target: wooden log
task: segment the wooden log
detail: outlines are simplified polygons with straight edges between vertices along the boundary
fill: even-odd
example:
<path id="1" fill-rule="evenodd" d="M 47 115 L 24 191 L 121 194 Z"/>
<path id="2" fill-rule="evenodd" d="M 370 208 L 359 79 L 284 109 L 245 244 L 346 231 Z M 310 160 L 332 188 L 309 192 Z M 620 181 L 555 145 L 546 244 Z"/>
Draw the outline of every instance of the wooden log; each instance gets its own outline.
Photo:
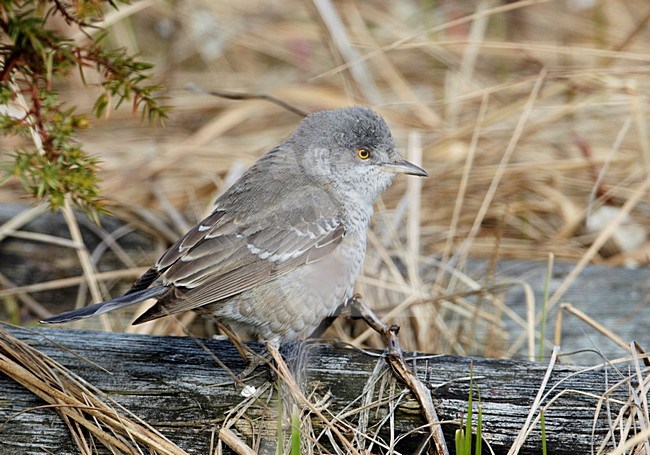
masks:
<path id="1" fill-rule="evenodd" d="M 79 276 L 83 274 L 76 250 L 68 245 L 54 243 L 56 239 L 38 238 L 40 234 L 65 240 L 70 238 L 69 229 L 61 213 L 57 213 L 47 210 L 24 224 L 19 224 L 16 229 L 0 231 L 0 273 L 15 285 L 20 286 Z M 102 253 L 97 255 L 96 269 L 101 272 L 129 268 L 114 250 L 106 238 L 118 245 L 133 265 L 142 267 L 151 265 L 162 250 L 151 235 L 114 217 L 100 216 L 101 225 L 96 225 L 82 213 L 77 213 L 76 217 L 85 244 L 90 253 L 95 253 L 99 247 Z M 73 308 L 78 292 L 79 284 L 72 284 L 65 287 L 32 293 L 34 297 L 54 312 Z M 27 212 L 31 208 L 23 204 L 0 204 L 0 226 Z M 138 276 L 129 276 L 120 280 L 115 279 L 108 281 L 110 286 L 117 284 L 125 290 Z M 57 308 L 56 301 L 65 303 Z M 3 311 L 0 307 L 0 318 Z M 1 285 L 4 289 L 9 286 Z"/>
<path id="2" fill-rule="evenodd" d="M 642 267 L 635 269 L 589 264 L 581 273 L 563 295 L 559 303 L 548 311 L 546 334 L 547 345 L 546 350 L 547 356 L 554 336 L 555 324 L 563 302 L 567 302 L 616 335 L 625 343 L 636 341 L 645 352 L 650 351 L 650 331 L 648 327 L 648 304 L 650 300 L 650 284 L 648 267 Z M 565 310 L 562 315 L 561 344 L 563 354 L 575 353 L 562 358 L 566 362 L 591 365 L 630 354 L 624 348 L 589 324 Z M 523 320 L 527 320 L 527 311 L 525 290 L 522 283 L 529 286 L 535 301 L 535 313 L 541 312 L 546 282 L 547 264 L 542 261 L 506 260 L 497 263 L 493 279 L 494 283 L 511 284 L 503 293 L 503 303 Z M 558 289 L 576 265 L 571 263 L 556 261 L 553 267 L 549 285 L 549 297 Z M 510 318 L 504 317 L 504 333 L 508 337 L 502 342 L 507 346 L 526 337 L 526 329 Z M 489 267 L 486 261 L 472 260 L 469 264 L 467 273 L 482 283 Z M 513 353 L 513 358 L 527 358 L 526 344 L 522 343 L 520 348 Z"/>
<path id="3" fill-rule="evenodd" d="M 650 350 L 650 332 L 647 328 L 647 304 L 650 300 L 650 282 L 647 268 L 631 269 L 598 265 L 588 265 L 563 296 L 561 302 L 569 302 L 627 342 L 634 340 L 645 350 Z M 72 248 L 60 246 L 22 237 L 3 237 L 0 231 L 0 272 L 18 286 L 27 285 L 62 278 L 82 275 L 76 251 Z M 527 318 L 526 296 L 521 282 L 527 283 L 535 299 L 537 312 L 541 309 L 546 279 L 546 263 L 538 261 L 498 261 L 491 283 L 505 285 L 502 298 L 506 306 L 523 321 Z M 562 353 L 577 352 L 566 360 L 587 365 L 602 362 L 602 357 L 614 358 L 626 355 L 626 350 L 575 316 L 565 315 L 561 333 Z M 156 244 L 154 237 L 137 229 L 118 238 L 117 242 L 127 255 L 139 266 L 148 267 L 156 260 L 164 245 Z M 69 237 L 68 229 L 61 215 L 47 211 L 20 228 L 23 232 Z M 44 292 L 34 293 L 35 297 L 52 312 L 60 312 L 72 308 L 76 299 L 78 285 Z M 519 340 L 525 340 L 526 328 L 511 318 L 503 317 L 504 328 L 497 331 L 503 337 L 502 344 L 506 351 Z M 81 213 L 77 217 L 87 247 L 92 251 L 103 241 L 96 228 Z M 550 283 L 550 294 L 556 291 L 575 265 L 556 261 Z M 97 270 L 104 271 L 125 268 L 117 256 L 108 248 L 98 261 Z M 465 273 L 482 283 L 489 272 L 488 262 L 483 260 L 471 260 Z M 27 206 L 19 204 L 0 204 L 0 226 L 26 210 Z M 112 217 L 101 217 L 102 229 L 108 233 L 120 233 L 125 224 Z M 116 283 L 114 279 L 109 285 L 119 285 L 119 289 L 113 289 L 112 296 L 118 296 L 137 278 L 130 276 Z M 553 328 L 559 309 L 557 304 L 548 315 L 546 339 L 551 341 Z M 519 343 L 519 347 L 508 355 L 520 359 L 527 358 L 526 343 Z M 478 340 L 489 337 L 478 326 L 472 336 Z M 422 270 L 422 277 L 434 277 L 437 270 Z M 0 305 L 0 320 L 4 310 Z M 546 354 L 551 350 L 547 342 Z"/>
<path id="4" fill-rule="evenodd" d="M 34 333 L 8 327 L 10 332 L 105 392 L 112 398 L 158 429 L 189 453 L 210 454 L 215 435 L 227 412 L 242 401 L 242 390 L 196 341 L 188 337 L 165 337 L 54 329 L 38 329 Z M 466 412 L 471 364 L 473 369 L 475 417 L 479 392 L 483 419 L 483 436 L 497 455 L 507 453 L 530 411 L 547 368 L 544 364 L 516 361 L 417 354 L 413 356 L 412 365 L 418 376 L 431 390 L 439 417 L 446 421 L 460 420 Z M 608 419 L 598 398 L 620 378 L 611 366 L 589 371 L 576 366 L 557 364 L 545 389 L 549 394 L 544 400 L 548 454 L 582 454 L 598 448 L 609 430 Z M 327 415 L 340 415 L 341 410 L 361 407 L 359 400 L 375 367 L 384 368 L 382 359 L 357 350 L 338 348 L 323 344 L 298 343 L 285 358 L 301 358 L 302 372 L 298 377 L 304 391 L 313 394 L 312 400 L 331 394 L 327 404 Z M 43 453 L 71 454 L 76 452 L 65 426 L 51 409 L 37 409 L 44 402 L 12 380 L 0 373 L 0 426 L 0 453 L 14 454 Z M 417 404 L 407 392 L 401 400 L 391 400 L 396 406 L 394 421 L 383 425 L 377 435 L 390 446 L 392 425 L 395 436 L 404 437 L 394 446 L 398 453 L 416 453 L 428 432 L 415 430 L 423 421 Z M 201 340 L 227 367 L 236 372 L 243 368 L 243 361 L 228 340 Z M 248 411 L 252 417 L 231 429 L 250 445 L 252 436 L 275 405 L 259 405 Z M 376 384 L 368 415 L 371 429 L 387 414 L 388 404 L 378 404 L 380 384 Z M 628 382 L 609 392 L 610 418 L 615 419 L 622 402 L 628 401 Z M 541 453 L 540 427 L 535 426 L 519 453 L 532 454 Z M 457 424 L 447 423 L 443 426 L 450 448 Z M 272 420 L 265 423 L 267 441 L 273 439 L 277 426 Z M 359 413 L 352 412 L 343 419 L 354 425 L 358 423 Z M 260 453 L 273 453 L 272 443 L 259 448 Z M 252 382 L 260 388 L 266 380 L 265 374 Z M 384 400 L 392 384 L 389 379 L 383 386 Z M 71 354 L 62 348 L 73 350 L 96 365 Z M 387 453 L 375 444 L 373 453 Z M 394 383 L 398 396 L 404 387 Z M 319 442 L 327 447 L 327 438 L 322 436 Z M 644 368 L 640 373 L 646 377 L 650 369 Z M 632 372 L 630 382 L 633 388 L 635 380 Z"/>

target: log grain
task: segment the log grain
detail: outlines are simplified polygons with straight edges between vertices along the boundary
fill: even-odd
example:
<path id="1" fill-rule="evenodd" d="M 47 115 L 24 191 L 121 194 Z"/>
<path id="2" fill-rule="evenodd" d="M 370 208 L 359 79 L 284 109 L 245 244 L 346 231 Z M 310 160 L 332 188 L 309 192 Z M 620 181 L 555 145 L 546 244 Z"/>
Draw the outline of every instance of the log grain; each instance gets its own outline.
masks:
<path id="1" fill-rule="evenodd" d="M 188 337 L 169 337 L 55 329 L 38 329 L 32 332 L 6 327 L 13 335 L 55 360 L 96 387 L 159 430 L 180 447 L 192 454 L 209 454 L 225 414 L 242 400 L 242 390 L 196 341 Z M 471 366 L 474 386 L 475 408 L 479 393 L 483 419 L 483 437 L 497 455 L 507 453 L 526 419 L 545 375 L 548 365 L 521 361 L 406 354 L 418 377 L 430 388 L 439 418 L 445 421 L 459 421 L 466 412 L 470 389 L 468 380 Z M 553 370 L 545 390 L 556 389 L 540 404 L 548 406 L 545 413 L 548 454 L 585 454 L 598 447 L 609 429 L 606 416 L 595 397 L 604 393 L 618 377 L 612 366 L 590 371 L 576 366 L 557 364 Z M 0 374 L 0 422 L 7 422 L 0 430 L 0 453 L 23 454 L 49 453 L 66 454 L 77 453 L 66 428 L 52 409 L 35 409 L 44 402 L 5 375 Z M 320 343 L 297 343 L 292 352 L 300 352 L 302 371 L 300 381 L 305 391 L 316 391 L 317 397 L 329 393 L 328 411 L 335 414 L 359 398 L 374 369 L 383 365 L 383 359 L 355 349 L 336 347 Z M 423 423 L 418 405 L 407 392 L 397 406 L 393 423 L 395 434 L 405 436 Z M 244 368 L 243 360 L 228 340 L 201 340 L 203 345 L 235 373 Z M 397 453 L 414 454 L 427 435 L 427 431 L 415 431 L 396 444 Z M 538 425 L 527 438 L 519 454 L 541 453 L 540 429 Z M 453 448 L 453 435 L 458 423 L 446 423 L 443 427 L 449 446 Z M 231 429 L 250 445 L 252 439 L 245 424 Z M 627 385 L 611 392 L 610 398 L 627 402 Z M 370 428 L 384 415 L 381 410 L 370 414 Z M 259 386 L 268 380 L 267 374 L 261 374 L 251 383 Z M 386 425 L 378 434 L 386 440 L 391 439 Z M 611 412 L 615 415 L 621 405 L 610 401 Z M 386 453 L 375 446 L 374 453 Z M 399 393 L 404 388 L 396 383 L 396 389 Z M 558 396 L 549 406 L 549 398 Z"/>

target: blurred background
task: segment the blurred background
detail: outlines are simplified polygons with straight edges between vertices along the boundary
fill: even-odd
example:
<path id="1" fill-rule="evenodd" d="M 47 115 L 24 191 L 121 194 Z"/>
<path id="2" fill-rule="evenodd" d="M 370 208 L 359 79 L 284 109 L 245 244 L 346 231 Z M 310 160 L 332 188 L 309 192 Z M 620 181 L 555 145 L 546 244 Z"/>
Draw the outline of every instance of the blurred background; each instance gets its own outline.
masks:
<path id="1" fill-rule="evenodd" d="M 195 89 L 269 95 L 309 112 L 355 104 L 369 105 L 385 117 L 403 154 L 428 169 L 429 179 L 398 179 L 379 203 L 369 240 L 369 250 L 358 290 L 385 321 L 400 324 L 403 346 L 421 351 L 508 357 L 529 356 L 543 338 L 550 347 L 554 334 L 543 331 L 542 298 L 547 287 L 555 312 L 564 297 L 562 287 L 576 264 L 596 263 L 636 268 L 637 284 L 648 287 L 650 199 L 646 188 L 650 173 L 649 105 L 650 81 L 650 4 L 645 0 L 463 1 L 377 1 L 291 0 L 278 1 L 144 0 L 106 12 L 110 46 L 123 47 L 154 64 L 155 80 L 165 85 L 164 103 L 173 107 L 164 127 L 147 125 L 125 105 L 96 120 L 80 137 L 85 149 L 101 158 L 101 189 L 114 219 L 103 218 L 100 228 L 78 217 L 91 266 L 84 269 L 74 248 L 45 239 L 4 230 L 0 253 L 4 258 L 0 311 L 2 319 L 27 325 L 45 314 L 91 303 L 94 280 L 103 299 L 120 294 L 168 245 L 209 212 L 214 199 L 259 157 L 290 134 L 302 117 L 265 99 L 229 100 Z M 107 319 L 82 321 L 77 327 L 164 334 L 213 335 L 215 328 L 192 313 L 131 328 L 132 314 L 120 313 Z M 60 81 L 61 97 L 81 112 L 89 112 L 99 92 L 88 73 L 89 87 L 79 79 Z M 381 348 L 381 341 L 365 331 L 364 325 L 339 319 L 328 336 Z M 0 204 L 12 204 L 5 222 L 30 211 L 20 183 L 11 180 L 0 187 Z M 643 288 L 626 317 L 645 326 L 650 289 Z M 12 269 L 20 250 L 29 251 L 35 263 L 19 271 Z M 57 222 L 33 217 L 31 232 L 51 229 Z M 546 278 L 550 254 L 563 272 Z M 3 150 L 21 145 L 16 140 L 4 138 Z M 592 302 L 571 302 L 588 312 Z M 518 297 L 506 296 L 514 281 Z M 23 288 L 46 281 L 47 287 Z M 507 286 L 501 275 L 509 271 Z"/>

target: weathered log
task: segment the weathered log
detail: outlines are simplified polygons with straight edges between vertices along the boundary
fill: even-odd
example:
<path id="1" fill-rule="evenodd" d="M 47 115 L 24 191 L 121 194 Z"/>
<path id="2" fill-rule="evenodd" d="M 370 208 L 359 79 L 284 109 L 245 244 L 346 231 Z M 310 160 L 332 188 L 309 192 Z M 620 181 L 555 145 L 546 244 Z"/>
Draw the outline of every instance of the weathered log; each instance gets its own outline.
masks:
<path id="1" fill-rule="evenodd" d="M 562 302 L 569 302 L 615 333 L 627 343 L 635 339 L 644 350 L 650 350 L 650 332 L 647 328 L 648 313 L 647 304 L 650 300 L 650 284 L 647 267 L 634 270 L 589 264 L 563 296 Z M 0 272 L 18 286 L 27 285 L 61 278 L 81 275 L 82 271 L 74 249 L 23 237 L 3 237 L 0 232 Z M 572 316 L 565 316 L 562 328 L 562 353 L 580 351 L 569 358 L 571 362 L 589 365 L 602 362 L 601 355 L 607 358 L 615 358 L 626 354 L 625 350 L 585 323 Z M 545 288 L 546 263 L 537 261 L 499 261 L 491 283 L 501 284 L 526 282 L 530 287 L 540 310 Z M 117 241 L 126 254 L 140 266 L 150 266 L 161 251 L 152 236 L 140 230 L 135 230 L 119 237 Z M 69 238 L 67 226 L 61 215 L 47 211 L 19 229 L 24 232 L 46 234 Z M 77 286 L 33 294 L 54 313 L 73 308 L 76 297 Z M 526 319 L 526 297 L 520 283 L 504 288 L 502 299 L 506 306 L 522 319 Z M 503 317 L 504 329 L 498 332 L 504 336 L 503 345 L 510 346 L 519 338 L 525 337 L 525 329 L 511 318 Z M 95 226 L 87 220 L 83 214 L 79 214 L 78 218 L 85 243 L 91 252 L 102 242 Z M 550 282 L 551 294 L 558 288 L 575 265 L 567 263 L 556 262 Z M 101 256 L 97 267 L 100 272 L 122 268 L 125 264 L 109 249 Z M 487 261 L 473 260 L 468 264 L 466 273 L 480 282 L 484 282 L 488 267 Z M 0 205 L 0 226 L 25 210 L 28 206 L 15 204 Z M 102 217 L 102 228 L 108 233 L 124 233 L 124 223 L 112 217 Z M 552 339 L 552 329 L 559 310 L 558 304 L 549 312 L 546 339 Z M 114 296 L 127 289 L 137 276 L 133 275 L 121 280 L 121 288 L 112 292 Z M 511 355 L 517 358 L 526 358 L 526 345 L 522 344 Z M 435 276 L 436 271 L 423 270 L 423 277 Z M 479 327 L 474 335 L 479 341 L 481 334 Z M 51 302 L 58 302 L 56 308 Z"/>
<path id="2" fill-rule="evenodd" d="M 569 303 L 598 323 L 615 334 L 625 343 L 636 341 L 644 351 L 650 351 L 650 330 L 648 330 L 650 294 L 650 273 L 647 266 L 635 269 L 589 264 L 580 274 L 562 296 L 560 303 Z M 628 354 L 624 348 L 586 322 L 565 311 L 561 331 L 562 354 L 575 353 L 563 359 L 569 362 L 590 365 L 599 363 L 606 359 L 613 359 Z M 546 282 L 547 264 L 542 261 L 505 260 L 497 262 L 492 281 L 496 283 L 514 283 L 503 294 L 503 303 L 522 319 L 526 320 L 526 296 L 522 283 L 526 283 L 530 287 L 536 303 L 536 313 L 541 311 Z M 576 265 L 571 263 L 556 261 L 553 267 L 549 285 L 549 296 L 558 290 Z M 505 316 L 503 320 L 508 339 L 503 342 L 507 345 L 525 336 L 526 329 Z M 489 267 L 486 261 L 469 261 L 466 273 L 482 282 Z M 548 311 L 546 340 L 553 340 L 556 320 L 562 305 L 557 305 Z M 514 358 L 525 358 L 527 345 L 523 344 L 514 354 Z"/>
<path id="3" fill-rule="evenodd" d="M 0 271 L 3 277 L 17 286 L 29 285 L 67 278 L 81 276 L 83 273 L 76 250 L 68 245 L 56 243 L 56 239 L 43 239 L 33 235 L 43 234 L 63 240 L 70 239 L 69 229 L 61 213 L 57 213 L 47 210 L 24 224 L 18 224 L 16 229 L 0 230 Z M 131 226 L 115 217 L 100 215 L 101 225 L 96 225 L 82 213 L 77 213 L 76 217 L 84 243 L 89 252 L 94 253 L 99 247 L 102 253 L 97 255 L 96 270 L 101 272 L 127 268 L 130 265 L 125 263 L 111 246 L 113 242 L 127 256 L 131 266 L 150 266 L 156 259 L 156 254 L 162 251 L 160 247 L 156 248 L 155 238 L 136 226 Z M 69 309 L 73 307 L 77 296 L 79 283 L 54 289 L 35 292 L 31 294 L 53 312 L 60 312 L 64 306 L 55 307 L 51 302 L 65 302 Z M 29 211 L 30 207 L 23 204 L 0 204 L 0 226 Z M 109 285 L 119 284 L 125 291 L 138 275 L 132 275 L 123 278 L 110 280 Z M 0 282 L 0 287 L 5 288 L 9 286 Z M 0 307 L 0 318 L 3 311 Z"/>
<path id="4" fill-rule="evenodd" d="M 194 339 L 185 337 L 163 337 L 55 329 L 39 329 L 33 333 L 11 328 L 11 333 L 77 374 L 154 426 L 189 453 L 209 454 L 214 432 L 227 412 L 242 400 L 241 388 L 234 385 L 231 378 Z M 479 392 L 483 419 L 483 436 L 496 454 L 505 454 L 524 425 L 547 368 L 545 364 L 491 359 L 416 355 L 412 365 L 419 378 L 430 387 L 439 417 L 444 420 L 459 420 L 466 412 L 469 393 L 470 364 L 473 369 L 474 390 Z M 544 391 L 554 390 L 541 402 L 545 409 L 547 448 L 551 454 L 587 454 L 602 442 L 609 429 L 608 419 L 594 396 L 602 395 L 619 378 L 611 367 L 588 371 L 576 366 L 557 364 Z M 44 404 L 41 400 L 12 380 L 0 373 L 0 422 L 8 422 L 0 428 L 0 453 L 22 454 L 47 452 L 60 454 L 77 453 L 66 429 L 52 409 L 29 409 Z M 298 344 L 304 370 L 299 377 L 304 390 L 323 396 L 331 392 L 327 411 L 335 415 L 360 396 L 372 372 L 383 360 L 358 350 L 338 348 L 322 344 Z M 426 431 L 408 433 L 423 423 L 417 403 L 407 393 L 397 406 L 393 423 L 395 435 L 406 436 L 394 447 L 401 453 L 414 453 L 426 436 Z M 230 341 L 202 340 L 206 347 L 234 372 L 240 371 L 245 366 Z M 612 420 L 622 406 L 616 400 L 627 401 L 628 385 L 624 385 L 609 393 Z M 538 425 L 528 437 L 520 453 L 541 453 L 540 429 Z M 370 411 L 370 428 L 386 414 L 387 404 Z M 250 444 L 250 427 L 247 423 L 232 428 Z M 449 423 L 443 426 L 450 448 L 457 424 Z M 387 423 L 378 434 L 386 441 L 391 441 Z M 87 362 L 61 348 L 72 350 L 99 366 Z M 258 386 L 267 380 L 265 374 L 252 382 Z M 345 418 L 353 423 L 359 416 L 353 413 Z M 373 453 L 385 453 L 376 444 Z M 650 374 L 650 369 L 640 371 L 644 375 Z M 327 445 L 324 436 L 320 442 Z"/>

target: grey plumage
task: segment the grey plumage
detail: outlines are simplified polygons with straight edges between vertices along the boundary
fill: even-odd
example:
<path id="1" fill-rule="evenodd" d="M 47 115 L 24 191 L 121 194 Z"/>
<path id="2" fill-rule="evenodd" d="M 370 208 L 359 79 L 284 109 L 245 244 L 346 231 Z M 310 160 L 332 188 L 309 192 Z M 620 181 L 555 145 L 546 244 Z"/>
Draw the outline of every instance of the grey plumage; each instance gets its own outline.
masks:
<path id="1" fill-rule="evenodd" d="M 359 275 L 366 248 L 366 232 L 376 199 L 391 182 L 396 172 L 424 176 L 426 172 L 403 159 L 395 149 L 391 134 L 383 119 L 367 107 L 353 107 L 315 113 L 307 117 L 289 139 L 268 152 L 216 201 L 214 211 L 169 248 L 152 268 L 142 276 L 124 296 L 45 319 L 43 323 L 59 323 L 96 315 L 152 298 L 158 301 L 133 323 L 139 323 L 188 310 L 209 314 L 230 327 L 276 343 L 309 335 L 321 321 L 352 296 L 354 283 Z"/>

